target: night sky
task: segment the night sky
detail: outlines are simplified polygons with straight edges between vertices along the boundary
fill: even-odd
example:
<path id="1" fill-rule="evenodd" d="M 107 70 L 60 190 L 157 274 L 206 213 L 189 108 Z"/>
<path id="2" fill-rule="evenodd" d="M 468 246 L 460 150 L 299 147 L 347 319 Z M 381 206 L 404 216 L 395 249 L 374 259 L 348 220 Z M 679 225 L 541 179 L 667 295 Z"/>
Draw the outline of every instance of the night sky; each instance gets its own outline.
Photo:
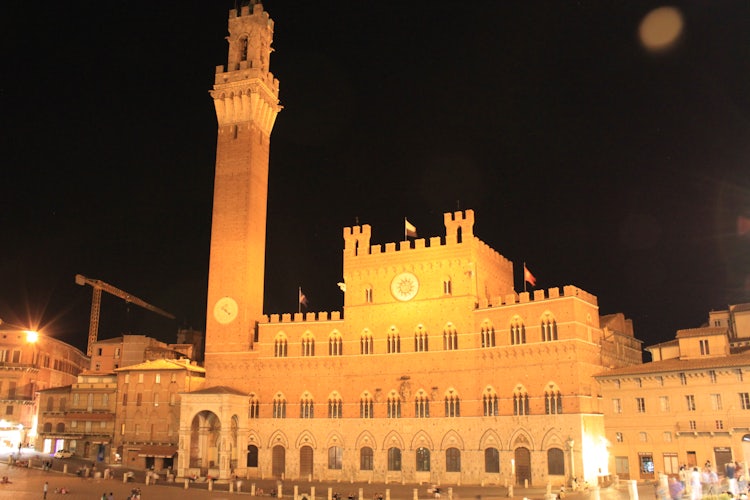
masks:
<path id="1" fill-rule="evenodd" d="M 572 284 L 598 296 L 601 314 L 622 312 L 634 321 L 636 336 L 647 345 L 673 338 L 677 329 L 701 326 L 710 310 L 750 300 L 750 234 L 741 222 L 750 216 L 750 2 L 705 0 L 676 3 L 684 24 L 674 44 L 650 51 L 639 41 L 639 24 L 660 3 L 625 0 L 330 2 L 265 0 L 264 6 L 276 23 L 271 69 L 280 82 L 282 106 L 271 140 L 265 312 L 296 312 L 298 286 L 303 288 L 312 311 L 341 310 L 342 227 L 370 223 L 375 244 L 403 240 L 403 218 L 408 217 L 422 237 L 443 236 L 442 213 L 458 209 L 475 209 L 475 234 L 514 263 L 517 290 L 521 291 L 524 260 L 542 288 Z M 0 115 L 2 119 L 0 198 L 0 316 L 8 326 L 31 327 L 85 349 L 92 289 L 74 284 L 76 273 L 110 283 L 178 317 L 170 321 L 104 294 L 100 339 L 130 331 L 172 341 L 179 325 L 204 329 L 216 130 L 210 90 L 216 65 L 226 64 L 226 19 L 233 0 L 28 2 L 15 0 L 1 6 L 4 69 L 0 74 Z"/>

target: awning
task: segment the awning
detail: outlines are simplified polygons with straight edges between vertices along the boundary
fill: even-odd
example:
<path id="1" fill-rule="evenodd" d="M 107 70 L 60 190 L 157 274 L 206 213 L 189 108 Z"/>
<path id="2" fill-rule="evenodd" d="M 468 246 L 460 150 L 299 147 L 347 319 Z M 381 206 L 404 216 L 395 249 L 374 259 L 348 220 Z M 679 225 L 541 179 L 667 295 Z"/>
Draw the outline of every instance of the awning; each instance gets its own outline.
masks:
<path id="1" fill-rule="evenodd" d="M 141 447 L 138 451 L 138 456 L 141 457 L 172 458 L 177 452 L 177 446 L 164 446 L 150 445 Z"/>

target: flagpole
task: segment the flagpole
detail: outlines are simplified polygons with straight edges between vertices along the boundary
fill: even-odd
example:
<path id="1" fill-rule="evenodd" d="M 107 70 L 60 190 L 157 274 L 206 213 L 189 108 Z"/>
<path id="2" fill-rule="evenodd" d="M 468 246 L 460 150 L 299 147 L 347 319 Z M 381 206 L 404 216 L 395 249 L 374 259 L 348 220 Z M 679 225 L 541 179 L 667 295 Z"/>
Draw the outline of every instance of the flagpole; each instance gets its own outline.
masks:
<path id="1" fill-rule="evenodd" d="M 407 219 L 405 216 L 404 221 L 404 241 L 408 241 L 407 223 Z"/>
<path id="2" fill-rule="evenodd" d="M 526 269 L 525 260 L 523 263 L 523 273 L 522 277 L 524 286 L 524 292 L 528 291 L 527 290 L 526 283 Z"/>
<path id="3" fill-rule="evenodd" d="M 301 298 L 302 294 L 301 290 L 301 286 L 299 287 L 298 288 L 298 313 L 301 313 Z"/>

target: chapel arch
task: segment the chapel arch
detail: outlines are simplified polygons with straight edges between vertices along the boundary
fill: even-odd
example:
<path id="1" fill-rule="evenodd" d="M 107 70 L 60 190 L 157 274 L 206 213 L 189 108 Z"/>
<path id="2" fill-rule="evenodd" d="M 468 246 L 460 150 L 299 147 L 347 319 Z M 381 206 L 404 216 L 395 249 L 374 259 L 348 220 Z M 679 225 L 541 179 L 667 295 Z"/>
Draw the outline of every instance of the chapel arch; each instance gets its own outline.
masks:
<path id="1" fill-rule="evenodd" d="M 210 410 L 203 410 L 194 416 L 191 423 L 189 453 L 189 466 L 192 468 L 199 468 L 201 472 L 200 476 L 207 476 L 210 468 L 218 468 L 221 433 L 221 422 L 218 416 Z"/>

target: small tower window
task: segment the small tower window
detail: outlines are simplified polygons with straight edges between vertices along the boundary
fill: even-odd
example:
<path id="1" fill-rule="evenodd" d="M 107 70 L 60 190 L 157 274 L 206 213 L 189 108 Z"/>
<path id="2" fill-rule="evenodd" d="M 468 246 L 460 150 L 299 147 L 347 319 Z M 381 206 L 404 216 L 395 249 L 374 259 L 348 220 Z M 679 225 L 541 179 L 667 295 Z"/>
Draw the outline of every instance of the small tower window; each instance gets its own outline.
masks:
<path id="1" fill-rule="evenodd" d="M 239 43 L 240 51 L 240 61 L 246 61 L 248 56 L 248 40 L 247 36 L 245 36 L 240 39 Z"/>

